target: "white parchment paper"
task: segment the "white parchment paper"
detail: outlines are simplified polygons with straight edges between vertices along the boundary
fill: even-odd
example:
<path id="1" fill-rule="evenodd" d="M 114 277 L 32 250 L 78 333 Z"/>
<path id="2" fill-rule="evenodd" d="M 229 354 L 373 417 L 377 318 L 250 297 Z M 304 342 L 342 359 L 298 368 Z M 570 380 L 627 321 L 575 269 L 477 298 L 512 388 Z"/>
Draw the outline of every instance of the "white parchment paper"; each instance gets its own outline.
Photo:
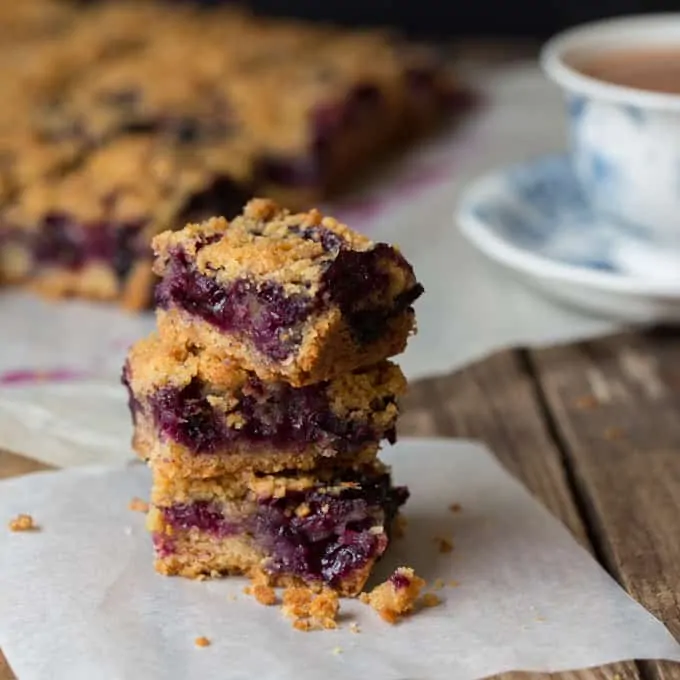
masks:
<path id="1" fill-rule="evenodd" d="M 152 569 L 152 551 L 142 515 L 126 508 L 132 496 L 148 497 L 149 471 L 140 463 L 121 468 L 91 467 L 56 473 L 41 473 L 0 483 L 0 517 L 3 521 L 19 512 L 30 512 L 43 530 L 29 533 L 0 532 L 0 644 L 20 680 L 102 680 L 216 678 L 303 680 L 367 678 L 374 680 L 469 680 L 512 669 L 551 671 L 596 665 L 634 657 L 680 659 L 680 647 L 658 621 L 624 593 L 558 523 L 480 446 L 449 440 L 406 440 L 385 453 L 398 482 L 409 484 L 412 494 L 405 513 L 409 522 L 406 537 L 396 542 L 379 569 L 383 577 L 397 565 L 412 565 L 427 581 L 455 579 L 460 585 L 439 590 L 443 605 L 423 611 L 396 627 L 385 624 L 365 604 L 343 601 L 340 630 L 308 633 L 295 632 L 275 607 L 263 607 L 242 593 L 243 579 L 197 582 L 159 576 Z M 432 539 L 436 536 L 452 537 L 454 552 L 440 555 Z M 194 639 L 206 635 L 212 646 L 196 649 Z M 454 514 L 447 509 L 453 501 L 462 504 L 462 511 Z M 349 631 L 350 620 L 360 624 L 360 634 Z"/>

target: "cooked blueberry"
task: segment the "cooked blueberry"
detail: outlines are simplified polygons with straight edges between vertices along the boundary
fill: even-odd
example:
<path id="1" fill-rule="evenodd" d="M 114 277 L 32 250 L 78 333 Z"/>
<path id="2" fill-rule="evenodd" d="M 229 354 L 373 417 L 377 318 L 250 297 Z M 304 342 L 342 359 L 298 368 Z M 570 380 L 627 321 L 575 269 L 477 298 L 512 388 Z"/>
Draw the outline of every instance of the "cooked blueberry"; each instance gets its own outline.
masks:
<path id="1" fill-rule="evenodd" d="M 178 529 L 189 529 L 193 527 L 220 536 L 225 536 L 237 533 L 241 530 L 238 523 L 227 521 L 220 510 L 207 501 L 196 501 L 191 503 L 181 504 L 176 504 L 168 508 L 162 509 L 165 520 Z"/>
<path id="2" fill-rule="evenodd" d="M 350 93 L 345 104 L 345 121 L 349 124 L 375 109 L 382 102 L 382 95 L 378 87 L 372 84 L 364 83 L 355 86 Z"/>
<path id="3" fill-rule="evenodd" d="M 391 306 L 365 305 L 366 293 L 371 290 L 387 289 L 389 282 L 388 275 L 385 271 L 385 263 L 390 262 L 410 272 L 411 268 L 405 259 L 395 250 L 382 242 L 369 251 L 361 253 L 349 250 L 340 250 L 323 275 L 323 288 L 327 296 L 340 307 L 357 341 L 361 343 L 368 343 L 374 341 L 383 335 L 390 320 L 407 309 L 423 292 L 422 286 L 417 284 L 394 300 Z"/>
<path id="4" fill-rule="evenodd" d="M 111 266 L 120 282 L 125 280 L 134 262 L 141 257 L 150 256 L 148 248 L 140 246 L 140 234 L 145 224 L 144 220 L 129 222 L 108 221 L 92 224 L 79 223 L 67 214 L 54 212 L 46 215 L 32 242 L 32 251 L 35 262 L 77 270 L 92 262 L 102 262 Z M 115 195 L 106 199 L 111 202 L 115 201 Z"/>
<path id="5" fill-rule="evenodd" d="M 183 208 L 177 222 L 197 222 L 215 215 L 221 215 L 229 219 L 239 214 L 249 195 L 249 191 L 247 187 L 242 186 L 229 178 L 217 175 L 203 190 L 195 192 Z"/>
<path id="6" fill-rule="evenodd" d="M 394 572 L 389 578 L 390 583 L 398 590 L 408 588 L 411 584 L 411 580 L 406 576 L 398 572 Z"/>
<path id="7" fill-rule="evenodd" d="M 302 238 L 320 243 L 326 252 L 338 250 L 347 246 L 343 238 L 331 230 L 325 227 L 317 226 L 307 227 L 303 229 L 298 226 L 292 226 L 288 229 L 294 233 L 299 234 Z"/>

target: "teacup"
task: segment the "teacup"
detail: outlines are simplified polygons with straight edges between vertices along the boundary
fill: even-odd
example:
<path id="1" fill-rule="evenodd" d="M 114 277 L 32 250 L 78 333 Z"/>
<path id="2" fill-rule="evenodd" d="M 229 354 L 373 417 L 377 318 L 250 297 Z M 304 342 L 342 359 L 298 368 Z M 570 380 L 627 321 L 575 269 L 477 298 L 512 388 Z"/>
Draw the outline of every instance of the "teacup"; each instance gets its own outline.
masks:
<path id="1" fill-rule="evenodd" d="M 596 211 L 613 220 L 622 230 L 650 242 L 680 250 L 680 94 L 624 86 L 586 75 L 579 69 L 589 59 L 613 50 L 673 48 L 680 54 L 680 13 L 618 18 L 588 24 L 562 33 L 550 40 L 541 51 L 541 63 L 544 70 L 565 92 L 569 115 L 571 152 L 575 174 Z"/>

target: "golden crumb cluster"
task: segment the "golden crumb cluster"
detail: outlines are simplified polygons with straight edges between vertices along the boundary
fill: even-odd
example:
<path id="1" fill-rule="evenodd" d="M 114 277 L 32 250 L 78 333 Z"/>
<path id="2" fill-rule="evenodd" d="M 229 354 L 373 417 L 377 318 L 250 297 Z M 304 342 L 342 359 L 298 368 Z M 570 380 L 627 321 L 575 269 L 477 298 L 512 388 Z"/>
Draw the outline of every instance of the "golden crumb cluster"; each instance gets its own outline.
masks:
<path id="1" fill-rule="evenodd" d="M 256 600 L 259 603 L 266 606 L 271 606 L 277 604 L 277 597 L 274 589 L 264 583 L 255 582 L 250 586 L 244 587 L 244 593 L 248 595 L 252 595 Z"/>
<path id="2" fill-rule="evenodd" d="M 327 588 L 318 593 L 306 587 L 298 587 L 294 586 L 286 589 L 283 594 L 282 614 L 292 620 L 293 627 L 301 631 L 308 631 L 316 629 L 337 629 L 337 618 L 339 610 L 339 598 L 337 593 Z"/>
<path id="3" fill-rule="evenodd" d="M 28 514 L 20 514 L 11 520 L 8 525 L 10 530 L 14 532 L 20 532 L 33 531 L 38 529 L 38 526 L 36 525 L 32 516 Z"/>
<path id="4" fill-rule="evenodd" d="M 380 616 L 384 620 L 391 624 L 395 624 L 403 617 L 411 613 L 421 590 L 425 586 L 425 581 L 416 575 L 413 569 L 406 567 L 401 567 L 395 571 L 388 580 L 374 588 L 370 593 L 361 595 L 361 601 L 371 606 Z"/>

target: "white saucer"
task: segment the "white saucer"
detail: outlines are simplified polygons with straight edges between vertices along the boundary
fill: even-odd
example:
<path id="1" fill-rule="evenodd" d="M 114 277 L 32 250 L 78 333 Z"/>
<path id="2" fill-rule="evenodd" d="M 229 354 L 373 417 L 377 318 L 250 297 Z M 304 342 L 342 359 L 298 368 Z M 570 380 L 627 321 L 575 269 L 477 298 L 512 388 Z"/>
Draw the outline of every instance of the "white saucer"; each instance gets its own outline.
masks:
<path id="1" fill-rule="evenodd" d="M 680 253 L 669 253 L 632 234 L 622 234 L 621 228 L 594 214 L 583 198 L 566 155 L 542 157 L 483 176 L 467 189 L 460 204 L 458 218 L 463 234 L 482 252 L 546 295 L 587 311 L 636 322 L 680 321 Z"/>

